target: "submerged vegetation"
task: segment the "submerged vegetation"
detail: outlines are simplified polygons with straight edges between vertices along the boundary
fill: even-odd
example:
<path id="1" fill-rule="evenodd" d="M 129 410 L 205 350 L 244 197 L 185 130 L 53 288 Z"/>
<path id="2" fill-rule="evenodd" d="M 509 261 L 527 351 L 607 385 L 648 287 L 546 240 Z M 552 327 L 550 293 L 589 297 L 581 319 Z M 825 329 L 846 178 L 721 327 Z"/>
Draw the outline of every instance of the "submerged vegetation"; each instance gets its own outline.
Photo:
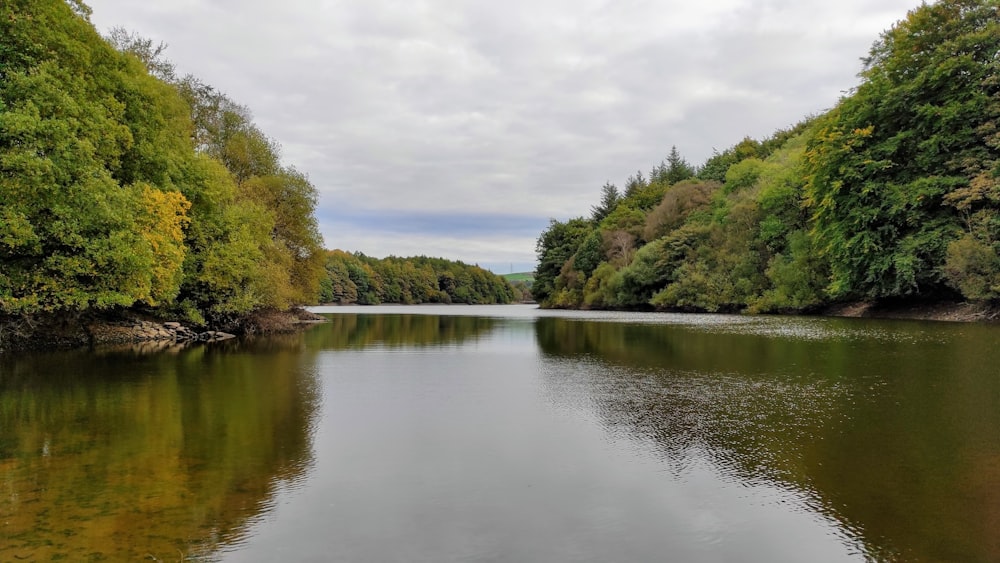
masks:
<path id="1" fill-rule="evenodd" d="M 608 183 L 590 217 L 552 222 L 537 240 L 538 266 L 533 292 L 544 307 L 597 308 L 649 307 L 674 310 L 780 312 L 806 311 L 839 301 L 960 299 L 991 302 L 1000 299 L 1000 5 L 996 0 L 943 0 L 916 8 L 876 41 L 864 63 L 860 85 L 830 110 L 761 141 L 747 138 L 695 169 L 675 150 L 645 178 L 641 173 L 629 178 L 623 191 Z"/>

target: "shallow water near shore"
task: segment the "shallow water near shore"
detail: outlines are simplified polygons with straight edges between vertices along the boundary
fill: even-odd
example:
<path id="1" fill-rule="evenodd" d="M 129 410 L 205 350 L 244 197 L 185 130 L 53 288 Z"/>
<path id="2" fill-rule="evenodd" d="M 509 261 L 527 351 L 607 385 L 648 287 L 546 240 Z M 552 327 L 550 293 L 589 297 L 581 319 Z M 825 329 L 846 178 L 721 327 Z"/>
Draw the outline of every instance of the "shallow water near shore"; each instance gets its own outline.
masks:
<path id="1" fill-rule="evenodd" d="M 997 326 L 906 321 L 542 311 L 530 306 L 317 307 L 330 321 L 295 334 L 154 352 L 128 347 L 22 355 L 0 359 L 0 560 L 406 561 L 1000 561 L 1000 331 Z"/>

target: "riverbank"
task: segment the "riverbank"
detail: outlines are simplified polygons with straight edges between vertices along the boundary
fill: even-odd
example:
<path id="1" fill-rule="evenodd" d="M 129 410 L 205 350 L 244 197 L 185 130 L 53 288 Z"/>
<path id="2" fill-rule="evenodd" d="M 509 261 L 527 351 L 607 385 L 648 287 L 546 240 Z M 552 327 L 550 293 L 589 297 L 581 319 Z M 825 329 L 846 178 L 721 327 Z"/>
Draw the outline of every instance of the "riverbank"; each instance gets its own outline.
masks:
<path id="1" fill-rule="evenodd" d="M 923 302 L 854 302 L 830 306 L 819 312 L 823 316 L 858 318 L 874 318 L 960 322 L 1000 322 L 1000 305 L 987 303 L 951 302 Z"/>
<path id="2" fill-rule="evenodd" d="M 161 320 L 133 310 L 99 314 L 53 315 L 24 316 L 0 318 L 0 353 L 48 349 L 63 349 L 93 346 L 156 343 L 192 344 L 218 342 L 245 335 L 270 334 L 294 331 L 310 323 L 323 322 L 324 318 L 302 309 L 294 309 L 285 311 L 265 310 L 252 313 L 223 324 L 199 327 L 177 321 Z"/>
<path id="3" fill-rule="evenodd" d="M 985 302 L 964 302 L 942 301 L 929 302 L 913 301 L 856 301 L 829 305 L 804 311 L 785 311 L 777 314 L 792 316 L 810 316 L 856 318 L 893 319 L 977 323 L 991 323 L 1000 322 L 1000 304 Z M 708 312 L 702 309 L 694 308 L 676 309 L 672 308 L 655 309 L 656 312 L 685 314 L 700 314 Z M 626 310 L 654 312 L 654 309 L 646 307 L 631 309 L 607 309 L 610 310 Z M 747 314 L 738 310 L 715 311 L 720 314 Z M 553 307 L 541 307 L 545 309 L 557 310 L 562 309 L 574 310 L 573 308 Z"/>
<path id="4" fill-rule="evenodd" d="M 110 345 L 153 344 L 157 343 L 182 345 L 217 342 L 245 335 L 263 335 L 294 331 L 310 324 L 325 321 L 324 317 L 303 309 L 293 309 L 286 311 L 259 311 L 218 326 L 196 327 L 181 322 L 156 319 L 135 311 L 128 311 L 98 315 L 57 315 L 33 317 L 0 317 L 0 353 Z M 812 313 L 820 316 L 854 318 L 874 318 L 983 323 L 1000 322 L 1000 305 L 987 303 L 949 302 L 850 302 L 826 307 Z"/>

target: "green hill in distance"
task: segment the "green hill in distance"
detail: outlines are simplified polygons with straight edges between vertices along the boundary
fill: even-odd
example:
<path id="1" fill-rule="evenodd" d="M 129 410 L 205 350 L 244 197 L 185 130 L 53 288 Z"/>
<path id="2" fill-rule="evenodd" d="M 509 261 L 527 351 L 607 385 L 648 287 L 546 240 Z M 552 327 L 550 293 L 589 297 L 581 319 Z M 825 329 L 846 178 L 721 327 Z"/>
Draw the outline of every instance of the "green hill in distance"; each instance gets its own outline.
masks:
<path id="1" fill-rule="evenodd" d="M 530 286 L 534 281 L 534 272 L 523 272 L 519 273 L 502 274 L 501 277 L 507 279 L 510 283 L 519 282 L 524 282 Z"/>

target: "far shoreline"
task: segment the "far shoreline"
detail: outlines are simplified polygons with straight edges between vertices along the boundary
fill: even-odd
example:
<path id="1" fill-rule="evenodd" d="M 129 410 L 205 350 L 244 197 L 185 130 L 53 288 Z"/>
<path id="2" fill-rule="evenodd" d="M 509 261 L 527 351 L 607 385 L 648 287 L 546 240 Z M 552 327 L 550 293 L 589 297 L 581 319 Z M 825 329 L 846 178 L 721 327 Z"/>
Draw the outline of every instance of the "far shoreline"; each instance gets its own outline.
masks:
<path id="1" fill-rule="evenodd" d="M 105 317 L 51 318 L 15 335 L 5 330 L 6 342 L 0 342 L 0 355 L 44 349 L 77 349 L 112 344 L 121 345 L 159 342 L 180 345 L 208 344 L 234 337 L 290 332 L 327 319 L 312 310 L 319 307 L 357 307 L 361 308 L 398 307 L 429 308 L 437 306 L 457 307 L 478 305 L 459 303 L 382 304 L 370 305 L 327 303 L 286 311 L 264 311 L 247 317 L 245 325 L 238 330 L 229 327 L 235 334 L 222 333 L 219 327 L 201 327 L 197 337 L 178 338 L 177 331 L 187 329 L 187 323 L 150 318 L 128 312 Z M 989 324 L 1000 324 L 1000 304 L 941 301 L 937 302 L 894 302 L 855 301 L 831 305 L 812 311 L 769 314 L 752 314 L 736 312 L 712 313 L 759 317 L 776 316 L 874 319 Z M 588 309 L 541 308 L 535 301 L 505 304 L 486 304 L 482 306 L 498 306 L 509 305 L 530 306 L 549 311 L 567 310 L 584 311 Z M 645 313 L 706 314 L 706 311 L 671 311 L 643 309 Z M 609 311 L 629 311 L 629 309 L 599 309 Z"/>
<path id="2" fill-rule="evenodd" d="M 677 310 L 645 308 L 603 308 L 599 309 L 542 307 L 536 301 L 504 304 L 483 304 L 496 306 L 511 305 L 534 305 L 543 310 L 554 311 L 564 310 L 571 311 L 629 311 L 654 313 L 687 314 L 715 314 L 764 317 L 773 316 L 842 318 L 856 318 L 990 324 L 1000 322 L 1000 304 L 949 301 L 921 302 L 896 302 L 854 301 L 828 305 L 811 310 L 768 313 L 752 313 L 733 311 L 710 312 L 701 310 Z M 346 303 L 325 303 L 307 307 L 310 311 L 313 307 L 347 307 L 376 308 L 385 306 L 400 307 L 468 306 L 477 304 L 453 303 L 426 303 L 410 304 L 394 303 L 368 304 Z"/>

